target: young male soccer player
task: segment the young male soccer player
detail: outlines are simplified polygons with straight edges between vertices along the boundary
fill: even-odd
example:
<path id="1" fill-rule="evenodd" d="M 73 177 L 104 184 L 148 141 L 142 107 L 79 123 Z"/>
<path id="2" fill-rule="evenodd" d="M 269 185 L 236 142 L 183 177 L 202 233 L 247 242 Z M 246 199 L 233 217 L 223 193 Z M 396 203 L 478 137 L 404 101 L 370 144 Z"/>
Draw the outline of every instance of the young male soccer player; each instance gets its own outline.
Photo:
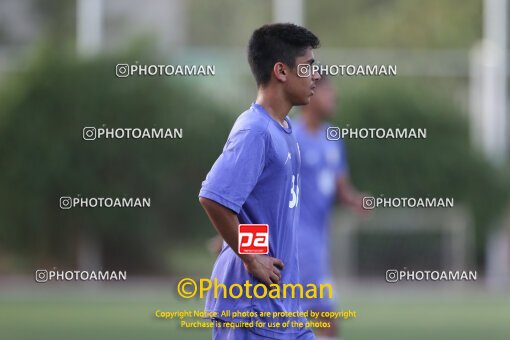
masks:
<path id="1" fill-rule="evenodd" d="M 253 32 L 248 48 L 248 60 L 258 88 L 256 102 L 237 118 L 222 152 L 203 182 L 200 192 L 200 201 L 213 225 L 225 241 L 213 269 L 211 280 L 216 279 L 228 289 L 233 284 L 245 285 L 246 280 L 254 286 L 258 284 L 299 284 L 298 253 L 296 230 L 298 218 L 300 175 L 300 154 L 291 123 L 287 116 L 292 106 L 308 104 L 320 76 L 316 72 L 307 77 L 298 77 L 297 64 L 314 64 L 313 49 L 319 46 L 319 39 L 305 28 L 290 24 L 264 25 Z M 269 327 L 270 323 L 288 320 L 306 322 L 303 318 L 232 317 L 221 316 L 222 311 L 263 312 L 300 312 L 299 298 L 255 298 L 252 293 L 249 298 L 245 294 L 236 299 L 228 295 L 226 299 L 221 285 L 216 297 L 211 289 L 206 299 L 205 311 L 218 312 L 220 321 L 237 323 L 255 321 L 265 322 L 263 326 L 249 328 L 213 327 L 213 339 L 315 339 L 312 331 L 306 328 L 286 327 Z M 238 253 L 238 224 L 269 224 L 269 255 Z"/>
<path id="2" fill-rule="evenodd" d="M 333 141 L 327 140 L 327 129 L 329 125 L 326 122 L 331 116 L 335 109 L 335 91 L 330 79 L 323 76 L 317 83 L 315 94 L 308 105 L 303 107 L 301 115 L 294 124 L 297 139 L 300 146 L 302 160 L 301 165 L 301 211 L 298 231 L 299 261 L 302 282 L 303 286 L 310 283 L 318 285 L 331 282 L 329 252 L 329 217 L 332 206 L 336 198 L 345 204 L 361 212 L 362 208 L 362 196 L 350 185 L 347 167 L 346 153 L 342 140 Z M 324 311 L 334 311 L 335 307 L 330 299 L 303 299 L 301 303 L 303 310 Z M 336 326 L 333 322 L 331 328 L 318 328 L 315 333 L 322 338 L 338 336 Z M 331 322 L 331 319 L 323 321 Z"/>

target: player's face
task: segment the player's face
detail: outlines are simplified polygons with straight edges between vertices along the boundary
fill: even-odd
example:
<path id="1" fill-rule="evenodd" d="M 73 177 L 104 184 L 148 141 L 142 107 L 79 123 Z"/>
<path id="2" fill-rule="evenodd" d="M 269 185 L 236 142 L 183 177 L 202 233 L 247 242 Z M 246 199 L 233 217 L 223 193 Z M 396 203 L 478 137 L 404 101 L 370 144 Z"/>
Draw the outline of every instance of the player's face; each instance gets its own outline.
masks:
<path id="1" fill-rule="evenodd" d="M 331 116 L 335 109 L 336 101 L 336 96 L 334 87 L 330 79 L 321 79 L 317 84 L 314 95 L 311 99 L 310 103 L 312 111 L 321 119 L 327 119 Z"/>
<path id="2" fill-rule="evenodd" d="M 308 48 L 304 55 L 297 57 L 296 60 L 295 67 L 290 71 L 285 84 L 285 90 L 287 96 L 293 105 L 307 105 L 310 101 L 310 97 L 313 96 L 316 86 L 316 81 L 320 79 L 318 72 L 303 72 L 302 65 L 309 65 L 311 71 L 311 66 L 314 62 L 314 55 L 312 49 Z"/>

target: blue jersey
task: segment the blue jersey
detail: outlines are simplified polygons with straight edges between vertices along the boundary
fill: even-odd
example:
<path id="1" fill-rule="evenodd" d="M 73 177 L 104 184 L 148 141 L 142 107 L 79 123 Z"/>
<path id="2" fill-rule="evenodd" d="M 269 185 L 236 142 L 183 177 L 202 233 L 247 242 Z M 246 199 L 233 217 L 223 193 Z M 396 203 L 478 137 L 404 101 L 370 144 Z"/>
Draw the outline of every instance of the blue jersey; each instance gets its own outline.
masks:
<path id="1" fill-rule="evenodd" d="M 299 284 L 298 254 L 296 230 L 299 216 L 300 156 L 299 147 L 293 133 L 291 121 L 286 117 L 288 128 L 283 127 L 269 115 L 263 107 L 253 103 L 250 108 L 239 116 L 232 129 L 222 153 L 214 164 L 203 183 L 199 196 L 210 199 L 234 211 L 242 224 L 269 224 L 269 255 L 282 260 L 285 266 L 281 273 L 281 283 Z M 264 298 L 248 298 L 244 296 L 237 299 L 223 297 L 222 288 L 218 297 L 214 297 L 211 289 L 206 299 L 206 310 L 220 313 L 224 310 L 266 312 L 291 311 L 295 312 L 300 310 L 298 298 L 273 299 L 268 297 Z M 247 279 L 253 285 L 262 283 L 246 271 L 242 261 L 224 241 L 222 250 L 214 266 L 211 279 L 226 285 L 239 284 L 244 285 Z M 291 338 L 300 330 L 291 328 L 269 329 L 264 327 L 251 330 L 265 336 L 279 338 Z M 257 318 L 239 318 L 219 317 L 225 321 L 255 321 Z M 279 321 L 269 318 L 264 318 L 259 321 L 268 322 Z"/>
<path id="2" fill-rule="evenodd" d="M 318 131 L 313 133 L 308 130 L 301 118 L 295 121 L 295 129 L 296 137 L 300 146 L 302 158 L 301 175 L 301 209 L 298 236 L 299 252 L 302 284 L 313 283 L 317 285 L 321 283 L 330 283 L 329 256 L 329 219 L 332 206 L 335 200 L 338 179 L 347 172 L 346 154 L 342 140 L 331 141 L 326 138 L 328 124 L 323 124 Z M 307 309 L 312 301 L 303 300 L 303 308 Z"/>

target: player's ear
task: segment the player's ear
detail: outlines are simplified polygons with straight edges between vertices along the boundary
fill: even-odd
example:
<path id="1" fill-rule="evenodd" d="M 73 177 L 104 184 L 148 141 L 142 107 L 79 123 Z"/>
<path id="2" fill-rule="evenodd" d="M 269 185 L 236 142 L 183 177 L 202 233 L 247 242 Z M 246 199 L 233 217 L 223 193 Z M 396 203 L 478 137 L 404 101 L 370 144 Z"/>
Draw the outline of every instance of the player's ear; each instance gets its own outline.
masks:
<path id="1" fill-rule="evenodd" d="M 288 70 L 287 66 L 283 63 L 282 62 L 278 62 L 274 64 L 273 69 L 273 73 L 276 79 L 282 82 L 285 82 L 287 79 L 288 74 Z"/>

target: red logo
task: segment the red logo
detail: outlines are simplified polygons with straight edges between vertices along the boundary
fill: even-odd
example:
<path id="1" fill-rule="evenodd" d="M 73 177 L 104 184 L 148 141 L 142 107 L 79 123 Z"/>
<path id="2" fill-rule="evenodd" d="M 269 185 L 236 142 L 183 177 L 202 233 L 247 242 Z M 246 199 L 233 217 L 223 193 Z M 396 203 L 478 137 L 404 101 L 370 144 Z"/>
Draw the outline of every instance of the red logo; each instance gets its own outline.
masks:
<path id="1" fill-rule="evenodd" d="M 239 224 L 239 237 L 238 252 L 241 254 L 268 254 L 269 250 L 269 226 L 266 224 Z"/>

